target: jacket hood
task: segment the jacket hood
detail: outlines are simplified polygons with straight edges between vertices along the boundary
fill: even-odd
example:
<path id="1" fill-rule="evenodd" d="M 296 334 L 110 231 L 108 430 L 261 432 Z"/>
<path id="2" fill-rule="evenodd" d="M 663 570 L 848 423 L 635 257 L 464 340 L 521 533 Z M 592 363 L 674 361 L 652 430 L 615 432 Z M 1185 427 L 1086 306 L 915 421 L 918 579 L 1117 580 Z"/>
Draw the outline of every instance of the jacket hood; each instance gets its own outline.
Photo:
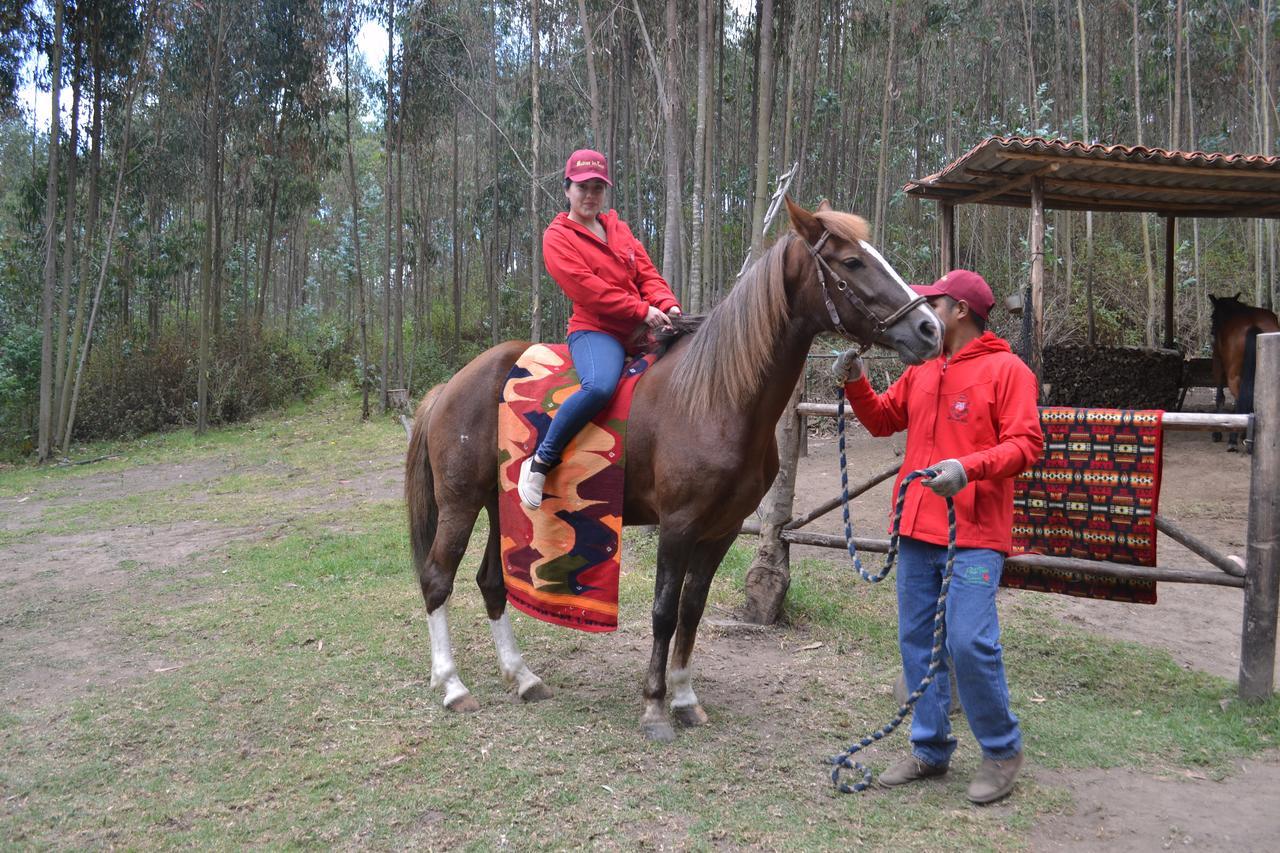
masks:
<path id="1" fill-rule="evenodd" d="M 571 231 L 583 233 L 590 233 L 586 228 L 570 219 L 567 211 L 560 211 L 553 219 L 547 228 L 561 228 Z M 613 208 L 606 211 L 601 211 L 597 216 L 608 232 L 613 225 L 617 218 L 617 212 Z"/>
<path id="2" fill-rule="evenodd" d="M 992 353 L 1011 353 L 1012 349 L 1007 341 L 988 330 L 967 344 L 950 359 L 952 363 L 966 359 L 973 358 Z"/>

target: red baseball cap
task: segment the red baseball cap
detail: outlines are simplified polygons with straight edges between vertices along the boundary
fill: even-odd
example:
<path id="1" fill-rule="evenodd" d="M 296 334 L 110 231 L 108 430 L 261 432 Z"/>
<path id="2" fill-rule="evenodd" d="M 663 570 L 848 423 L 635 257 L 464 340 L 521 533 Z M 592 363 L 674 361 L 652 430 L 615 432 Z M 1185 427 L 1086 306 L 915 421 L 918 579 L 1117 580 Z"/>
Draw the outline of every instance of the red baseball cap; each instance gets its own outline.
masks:
<path id="1" fill-rule="evenodd" d="M 956 269 L 946 274 L 931 285 L 912 285 L 913 290 L 919 294 L 927 297 L 945 295 L 957 300 L 965 301 L 973 312 L 985 320 L 994 304 L 994 297 L 988 283 L 978 274 L 968 270 Z"/>
<path id="2" fill-rule="evenodd" d="M 576 182 L 584 182 L 591 179 L 602 179 L 607 185 L 613 186 L 609 177 L 607 160 L 604 155 L 597 151 L 589 149 L 580 149 L 573 152 L 567 160 L 565 170 L 565 177 Z"/>

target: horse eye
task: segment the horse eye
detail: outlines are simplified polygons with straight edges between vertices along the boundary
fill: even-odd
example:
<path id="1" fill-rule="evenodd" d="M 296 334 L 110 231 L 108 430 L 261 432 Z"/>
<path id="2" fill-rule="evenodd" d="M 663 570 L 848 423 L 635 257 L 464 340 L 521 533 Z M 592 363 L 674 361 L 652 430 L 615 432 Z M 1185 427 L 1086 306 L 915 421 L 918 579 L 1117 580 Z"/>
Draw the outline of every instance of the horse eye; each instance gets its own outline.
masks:
<path id="1" fill-rule="evenodd" d="M 864 265 L 860 257 L 855 256 L 843 259 L 842 264 L 851 270 L 856 270 Z"/>

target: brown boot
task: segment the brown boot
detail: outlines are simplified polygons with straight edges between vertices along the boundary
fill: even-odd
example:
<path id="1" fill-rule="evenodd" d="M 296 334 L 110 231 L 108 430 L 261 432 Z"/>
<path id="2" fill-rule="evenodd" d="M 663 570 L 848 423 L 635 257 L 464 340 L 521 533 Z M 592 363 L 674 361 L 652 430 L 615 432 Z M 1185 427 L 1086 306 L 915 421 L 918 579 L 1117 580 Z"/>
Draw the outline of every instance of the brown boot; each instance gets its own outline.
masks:
<path id="1" fill-rule="evenodd" d="M 940 776 L 947 773 L 947 765 L 939 766 L 930 765 L 911 754 L 900 760 L 879 776 L 878 783 L 884 787 L 896 787 L 920 780 Z"/>
<path id="2" fill-rule="evenodd" d="M 989 804 L 1006 796 L 1011 792 L 1023 762 L 1023 753 L 1018 753 L 1010 758 L 999 761 L 985 757 L 966 794 L 969 800 L 977 804 Z"/>

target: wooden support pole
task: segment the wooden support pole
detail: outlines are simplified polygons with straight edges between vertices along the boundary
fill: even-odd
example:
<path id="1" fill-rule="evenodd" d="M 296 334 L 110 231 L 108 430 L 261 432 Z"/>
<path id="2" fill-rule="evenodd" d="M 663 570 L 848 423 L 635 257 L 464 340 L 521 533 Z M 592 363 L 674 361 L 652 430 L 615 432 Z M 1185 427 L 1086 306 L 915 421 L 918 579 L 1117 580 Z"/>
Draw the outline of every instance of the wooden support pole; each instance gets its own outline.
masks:
<path id="1" fill-rule="evenodd" d="M 1255 417 L 1250 489 L 1244 604 L 1239 681 L 1239 693 L 1243 700 L 1264 700 L 1270 697 L 1274 688 L 1278 601 L 1280 597 L 1280 332 L 1258 335 L 1255 395 Z"/>
<path id="2" fill-rule="evenodd" d="M 1242 564 L 1236 562 L 1239 558 L 1233 559 L 1219 551 L 1211 545 L 1165 517 L 1158 514 L 1154 518 L 1156 529 L 1205 560 L 1228 574 L 1237 577 L 1243 577 L 1245 573 Z"/>
<path id="3" fill-rule="evenodd" d="M 940 203 L 940 224 L 941 228 L 939 266 L 938 276 L 941 277 L 956 267 L 955 227 L 955 206 L 948 203 Z"/>
<path id="4" fill-rule="evenodd" d="M 1164 288 L 1164 333 L 1163 346 L 1167 349 L 1173 348 L 1175 339 L 1174 316 L 1174 262 L 1176 231 L 1176 217 L 1171 215 L 1165 217 L 1165 265 Z"/>
<path id="5" fill-rule="evenodd" d="M 796 409 L 803 393 L 804 381 L 803 373 L 776 428 L 779 463 L 779 471 L 764 501 L 764 510 L 757 553 L 745 579 L 746 595 L 743 617 L 746 621 L 757 624 L 773 624 L 779 618 L 790 582 L 789 544 L 780 537 L 784 527 L 792 518 L 800 441 L 803 422 Z"/>
<path id="6" fill-rule="evenodd" d="M 1031 323 L 1032 333 L 1030 345 L 1030 366 L 1037 379 L 1037 386 L 1043 379 L 1043 362 L 1044 248 L 1045 223 L 1044 214 L 1044 182 L 1042 177 L 1036 175 L 1031 182 Z"/>

